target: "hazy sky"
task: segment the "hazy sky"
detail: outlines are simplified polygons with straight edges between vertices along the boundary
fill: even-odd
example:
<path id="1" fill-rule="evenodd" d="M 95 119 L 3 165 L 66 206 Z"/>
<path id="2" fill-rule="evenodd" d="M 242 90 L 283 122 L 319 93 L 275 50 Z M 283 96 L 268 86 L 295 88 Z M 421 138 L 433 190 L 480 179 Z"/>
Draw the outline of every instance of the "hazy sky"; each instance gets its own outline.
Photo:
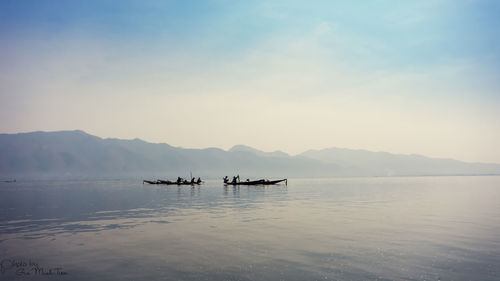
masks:
<path id="1" fill-rule="evenodd" d="M 312 148 L 343 147 L 452 158 L 468 161 L 500 162 L 500 1 L 232 1 L 42 1 L 0 1 L 0 133 L 78 129 L 103 137 L 136 138 L 186 147 L 218 147 L 226 149 L 236 144 L 244 144 L 267 151 L 280 150 L 293 154 Z"/>

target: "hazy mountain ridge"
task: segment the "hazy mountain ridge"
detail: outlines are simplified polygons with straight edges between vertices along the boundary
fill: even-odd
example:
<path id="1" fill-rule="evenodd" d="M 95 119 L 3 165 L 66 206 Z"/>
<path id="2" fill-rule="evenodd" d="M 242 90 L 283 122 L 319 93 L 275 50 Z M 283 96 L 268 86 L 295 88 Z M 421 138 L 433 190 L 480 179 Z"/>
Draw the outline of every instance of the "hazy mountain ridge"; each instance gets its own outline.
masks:
<path id="1" fill-rule="evenodd" d="M 272 157 L 289 157 L 291 156 L 286 153 L 278 150 L 273 152 L 264 152 L 245 145 L 235 145 L 228 151 L 231 152 L 247 152 L 255 154 L 259 156 Z"/>
<path id="2" fill-rule="evenodd" d="M 299 155 L 327 163 L 334 164 L 345 167 L 353 175 L 360 174 L 384 176 L 389 176 L 398 175 L 402 176 L 417 175 L 467 175 L 490 174 L 499 174 L 500 168 L 500 164 L 480 163 L 467 163 L 451 159 L 431 158 L 420 155 L 412 154 L 407 155 L 399 154 L 393 154 L 386 152 L 375 152 L 364 150 L 359 150 L 340 148 L 329 148 L 320 150 L 309 150 Z"/>
<path id="3" fill-rule="evenodd" d="M 192 149 L 174 147 L 164 143 L 150 143 L 137 139 L 130 140 L 104 139 L 87 134 L 82 131 L 62 131 L 58 132 L 37 132 L 14 134 L 0 134 L 0 177 L 8 179 L 26 177 L 32 178 L 115 177 L 164 177 L 188 176 L 189 172 L 205 178 L 217 178 L 227 175 L 239 174 L 243 177 L 325 177 L 348 176 L 388 176 L 500 174 L 500 164 L 466 163 L 449 159 L 434 159 L 416 155 L 401 155 L 379 152 L 333 148 L 321 150 L 310 150 L 295 156 L 291 156 L 281 151 L 265 152 L 243 145 L 237 145 L 227 151 L 218 148 Z"/>

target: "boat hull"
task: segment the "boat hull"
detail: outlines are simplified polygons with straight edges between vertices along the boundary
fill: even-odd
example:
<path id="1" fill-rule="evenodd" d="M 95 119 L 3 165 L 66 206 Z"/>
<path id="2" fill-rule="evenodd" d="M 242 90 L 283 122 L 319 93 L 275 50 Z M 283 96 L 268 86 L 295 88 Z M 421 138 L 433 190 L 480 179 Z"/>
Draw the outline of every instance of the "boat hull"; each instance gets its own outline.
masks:
<path id="1" fill-rule="evenodd" d="M 203 182 L 197 183 L 199 182 L 192 182 L 194 183 L 188 182 L 176 182 L 165 180 L 157 180 L 155 181 L 143 180 L 143 183 L 153 184 L 170 185 L 199 185 Z"/>
<path id="2" fill-rule="evenodd" d="M 282 182 L 286 182 L 284 183 L 287 184 L 287 179 L 273 180 L 272 181 L 268 180 L 261 179 L 261 180 L 252 181 L 236 182 L 227 182 L 223 184 L 228 185 L 268 185 L 272 185 L 277 184 Z"/>

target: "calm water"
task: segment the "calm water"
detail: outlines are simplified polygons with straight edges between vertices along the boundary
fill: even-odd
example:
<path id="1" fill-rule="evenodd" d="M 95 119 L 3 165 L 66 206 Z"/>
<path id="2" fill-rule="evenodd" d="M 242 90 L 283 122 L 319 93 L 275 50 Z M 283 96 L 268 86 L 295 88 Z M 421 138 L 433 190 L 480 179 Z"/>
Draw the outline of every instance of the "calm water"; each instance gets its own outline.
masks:
<path id="1" fill-rule="evenodd" d="M 285 185 L 262 187 L 223 187 L 220 181 L 210 181 L 200 187 L 143 185 L 135 181 L 69 181 L 0 183 L 0 255 L 2 280 L 500 280 L 500 177 L 420 177 L 411 178 L 315 179 L 292 179 Z"/>

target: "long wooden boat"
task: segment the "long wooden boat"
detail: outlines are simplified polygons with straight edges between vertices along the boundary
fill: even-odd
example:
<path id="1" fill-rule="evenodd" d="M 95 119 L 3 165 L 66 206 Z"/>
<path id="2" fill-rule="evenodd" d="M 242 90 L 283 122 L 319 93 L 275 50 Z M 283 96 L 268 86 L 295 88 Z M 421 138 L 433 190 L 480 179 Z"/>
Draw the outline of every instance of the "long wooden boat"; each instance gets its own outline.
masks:
<path id="1" fill-rule="evenodd" d="M 7 183 L 15 183 L 16 181 L 16 179 L 12 180 L 8 180 L 0 181 L 0 182 Z"/>
<path id="2" fill-rule="evenodd" d="M 281 182 L 285 182 L 286 185 L 287 183 L 287 179 L 274 180 L 270 180 L 260 179 L 261 180 L 249 181 L 231 182 L 226 182 L 223 184 L 228 185 L 273 185 Z"/>
<path id="3" fill-rule="evenodd" d="M 200 185 L 203 181 L 198 182 L 196 181 L 192 182 L 188 181 L 176 182 L 178 181 L 161 180 L 157 180 L 159 181 L 159 184 L 172 185 Z"/>
<path id="4" fill-rule="evenodd" d="M 144 183 L 153 184 L 160 184 L 158 183 L 160 182 L 156 181 L 143 180 L 143 185 Z"/>
<path id="5" fill-rule="evenodd" d="M 176 181 L 162 180 L 159 179 L 155 181 L 145 180 L 143 180 L 143 185 L 144 183 L 153 184 L 172 185 L 199 185 L 204 181 L 196 182 L 185 181 L 179 182 Z"/>
<path id="6" fill-rule="evenodd" d="M 226 185 L 257 185 L 262 184 L 266 181 L 263 179 L 259 179 L 261 180 L 250 181 L 246 181 L 228 182 L 223 183 Z"/>
<path id="7" fill-rule="evenodd" d="M 282 179 L 278 180 L 273 180 L 271 181 L 267 180 L 262 184 L 267 185 L 273 185 L 281 182 L 285 182 L 285 185 L 287 185 L 287 179 Z"/>

